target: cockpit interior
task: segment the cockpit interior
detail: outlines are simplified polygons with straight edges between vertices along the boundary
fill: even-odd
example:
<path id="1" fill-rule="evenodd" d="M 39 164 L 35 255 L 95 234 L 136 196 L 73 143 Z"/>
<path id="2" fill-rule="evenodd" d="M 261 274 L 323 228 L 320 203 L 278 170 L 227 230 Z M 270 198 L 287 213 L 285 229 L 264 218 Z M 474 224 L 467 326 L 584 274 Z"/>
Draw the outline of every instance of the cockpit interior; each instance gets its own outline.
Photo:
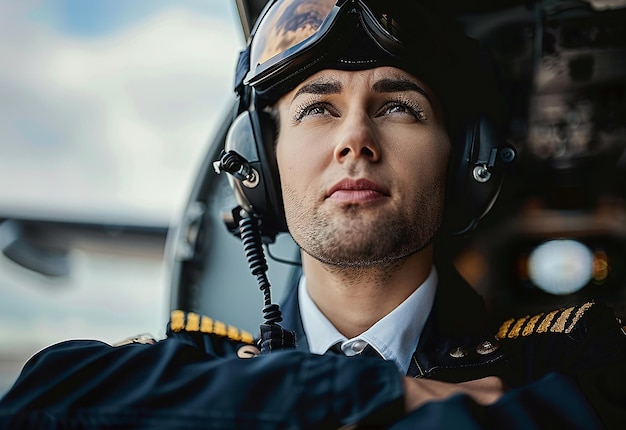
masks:
<path id="1" fill-rule="evenodd" d="M 505 105 L 507 121 L 503 138 L 516 149 L 517 159 L 509 169 L 497 201 L 472 234 L 467 237 L 446 239 L 445 254 L 452 258 L 461 275 L 484 297 L 488 307 L 499 318 L 530 314 L 583 301 L 595 300 L 607 303 L 626 322 L 626 1 L 618 0 L 559 1 L 555 0 L 498 2 L 485 0 L 471 2 L 449 1 L 449 5 L 469 35 L 482 42 L 492 56 Z M 192 310 L 255 332 L 261 320 L 262 295 L 247 267 L 240 241 L 228 232 L 223 219 L 236 204 L 224 176 L 215 174 L 211 165 L 218 157 L 233 115 L 228 113 L 212 140 L 180 222 L 168 236 L 167 261 L 171 271 L 171 309 Z M 273 298 L 277 302 L 294 282 L 300 274 L 298 249 L 288 235 L 280 235 L 275 242 L 266 244 Z M 237 0 L 237 6 L 244 36 L 249 35 L 251 24 L 264 5 L 264 0 Z"/>

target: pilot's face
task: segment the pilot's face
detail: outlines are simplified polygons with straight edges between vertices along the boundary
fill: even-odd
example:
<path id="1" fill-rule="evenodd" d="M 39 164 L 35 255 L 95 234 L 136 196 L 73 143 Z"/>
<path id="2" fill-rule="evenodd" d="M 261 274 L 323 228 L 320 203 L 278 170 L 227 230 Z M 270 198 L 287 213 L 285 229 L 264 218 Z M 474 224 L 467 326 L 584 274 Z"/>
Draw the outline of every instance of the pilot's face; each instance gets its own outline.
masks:
<path id="1" fill-rule="evenodd" d="M 383 263 L 392 263 L 421 249 L 428 244 L 439 227 L 444 201 L 445 180 L 450 144 L 445 128 L 442 110 L 436 97 L 423 82 L 397 68 L 383 67 L 362 71 L 321 70 L 278 101 L 279 131 L 276 150 L 287 222 L 291 235 L 304 251 L 319 260 L 334 265 L 359 267 Z"/>

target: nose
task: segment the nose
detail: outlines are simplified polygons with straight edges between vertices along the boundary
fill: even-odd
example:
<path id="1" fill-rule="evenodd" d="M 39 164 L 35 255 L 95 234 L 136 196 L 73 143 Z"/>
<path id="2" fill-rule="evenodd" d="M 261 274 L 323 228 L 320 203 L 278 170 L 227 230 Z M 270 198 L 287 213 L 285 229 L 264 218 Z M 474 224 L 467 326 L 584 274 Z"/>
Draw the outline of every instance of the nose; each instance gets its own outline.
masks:
<path id="1" fill-rule="evenodd" d="M 337 161 L 344 162 L 349 159 L 355 159 L 363 158 L 371 162 L 376 162 L 380 159 L 381 153 L 380 147 L 375 132 L 374 125 L 369 117 L 365 114 L 360 114 L 352 117 L 344 122 L 337 140 L 337 143 L 334 149 L 334 156 Z"/>

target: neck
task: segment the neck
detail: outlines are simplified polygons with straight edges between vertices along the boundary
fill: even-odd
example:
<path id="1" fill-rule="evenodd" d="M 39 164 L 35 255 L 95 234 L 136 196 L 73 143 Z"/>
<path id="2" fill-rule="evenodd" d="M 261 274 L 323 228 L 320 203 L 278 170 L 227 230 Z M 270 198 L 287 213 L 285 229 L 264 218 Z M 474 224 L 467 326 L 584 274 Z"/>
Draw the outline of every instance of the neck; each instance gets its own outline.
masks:
<path id="1" fill-rule="evenodd" d="M 427 278 L 431 270 L 433 259 L 432 245 L 418 252 L 393 263 L 374 267 L 339 267 L 320 262 L 307 254 L 302 254 L 303 268 L 307 283 L 307 289 L 312 299 L 322 312 L 337 329 L 341 333 L 348 338 L 357 337 L 394 309 L 415 291 Z"/>

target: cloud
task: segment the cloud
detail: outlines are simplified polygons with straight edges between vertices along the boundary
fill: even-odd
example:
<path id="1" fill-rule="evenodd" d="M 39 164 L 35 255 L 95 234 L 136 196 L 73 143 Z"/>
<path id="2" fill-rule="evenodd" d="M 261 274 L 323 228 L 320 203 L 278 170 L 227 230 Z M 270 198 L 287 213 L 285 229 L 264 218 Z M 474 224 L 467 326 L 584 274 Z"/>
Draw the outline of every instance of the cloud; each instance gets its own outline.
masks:
<path id="1" fill-rule="evenodd" d="M 212 132 L 232 100 L 232 79 L 237 53 L 243 41 L 233 22 L 181 8 L 161 9 L 144 21 L 98 37 L 81 38 L 67 35 L 52 27 L 31 21 L 3 25 L 0 31 L 0 56 L 4 59 L 0 72 L 0 201 L 0 213 L 36 212 L 39 217 L 91 218 L 97 220 L 123 219 L 162 224 L 169 221 L 184 202 Z"/>

